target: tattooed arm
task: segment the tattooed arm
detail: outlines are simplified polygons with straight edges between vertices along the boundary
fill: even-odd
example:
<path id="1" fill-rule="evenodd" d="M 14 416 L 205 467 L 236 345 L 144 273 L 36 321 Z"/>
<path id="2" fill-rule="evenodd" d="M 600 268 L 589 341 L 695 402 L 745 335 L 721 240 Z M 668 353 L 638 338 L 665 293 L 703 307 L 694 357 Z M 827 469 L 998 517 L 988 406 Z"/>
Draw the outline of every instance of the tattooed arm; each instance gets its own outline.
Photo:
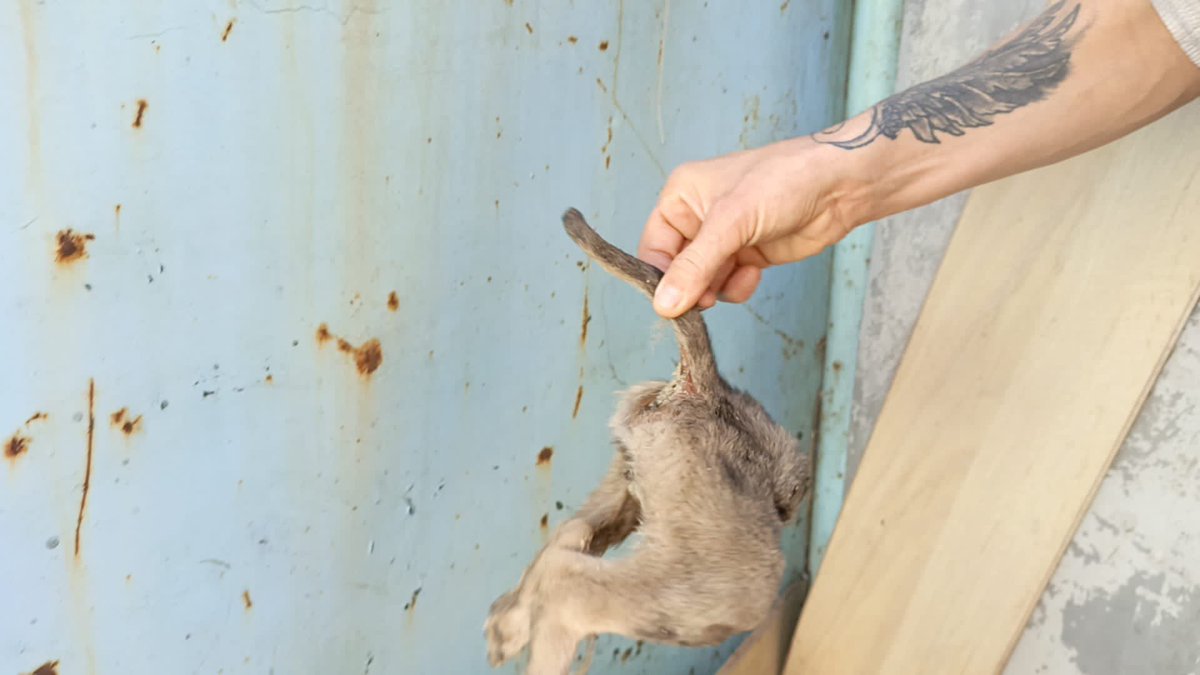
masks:
<path id="1" fill-rule="evenodd" d="M 855 227 L 989 181 L 1071 157 L 1121 137 L 1200 96 L 1200 69 L 1181 49 L 1148 0 L 1060 0 L 977 59 L 955 71 L 892 96 L 858 116 L 817 134 L 682 167 L 672 173 L 644 230 L 639 255 L 667 272 L 654 302 L 658 313 L 674 317 L 694 304 L 710 307 L 717 299 L 745 302 L 757 287 L 762 268 L 803 259 L 823 251 Z"/>

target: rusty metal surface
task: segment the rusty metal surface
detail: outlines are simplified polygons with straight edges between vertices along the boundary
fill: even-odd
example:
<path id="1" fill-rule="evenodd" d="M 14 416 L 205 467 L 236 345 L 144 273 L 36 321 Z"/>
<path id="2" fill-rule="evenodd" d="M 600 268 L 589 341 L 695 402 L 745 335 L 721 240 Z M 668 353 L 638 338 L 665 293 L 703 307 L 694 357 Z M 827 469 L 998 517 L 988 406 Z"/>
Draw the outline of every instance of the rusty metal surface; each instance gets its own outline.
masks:
<path id="1" fill-rule="evenodd" d="M 547 532 L 582 501 L 610 461 L 605 426 L 615 388 L 670 372 L 673 346 L 638 295 L 587 265 L 558 228 L 558 213 L 574 204 L 613 239 L 631 247 L 667 170 L 676 163 L 821 127 L 837 107 L 843 79 L 844 18 L 835 0 L 745 6 L 723 3 L 359 2 L 68 3 L 55 0 L 18 0 L 0 10 L 0 436 L 0 673 L 487 673 L 481 627 L 489 602 L 513 582 Z M 720 357 L 731 380 L 752 390 L 787 427 L 811 439 L 826 308 L 828 265 L 824 258 L 770 275 L 755 305 L 711 312 Z M 729 649 L 688 651 L 602 640 L 592 673 L 712 673 Z M 804 526 L 789 535 L 794 563 L 803 564 Z"/>

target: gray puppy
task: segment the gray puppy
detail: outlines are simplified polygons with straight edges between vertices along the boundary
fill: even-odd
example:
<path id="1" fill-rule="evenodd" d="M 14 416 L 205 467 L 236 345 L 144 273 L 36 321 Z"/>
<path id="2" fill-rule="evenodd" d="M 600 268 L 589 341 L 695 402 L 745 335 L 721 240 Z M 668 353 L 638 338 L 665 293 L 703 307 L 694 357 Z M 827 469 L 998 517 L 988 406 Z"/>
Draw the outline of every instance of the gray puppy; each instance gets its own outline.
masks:
<path id="1" fill-rule="evenodd" d="M 618 453 L 606 477 L 575 516 L 560 525 L 523 574 L 516 589 L 494 601 L 485 626 L 491 665 L 499 666 L 530 645 L 529 675 L 566 675 L 581 639 L 604 633 L 667 644 L 697 646 L 719 644 L 735 634 L 753 629 L 767 614 L 777 594 L 785 564 L 780 546 L 781 528 L 794 517 L 810 486 L 810 465 L 794 438 L 774 422 L 754 398 L 729 386 L 718 373 L 704 319 L 695 308 L 672 322 L 682 357 L 671 381 L 640 384 L 623 393 L 610 426 Z M 566 232 L 590 257 L 614 275 L 651 297 L 663 273 L 604 241 L 573 208 L 562 216 Z M 629 555 L 613 561 L 602 558 L 605 551 L 626 539 L 636 529 L 643 535 Z"/>

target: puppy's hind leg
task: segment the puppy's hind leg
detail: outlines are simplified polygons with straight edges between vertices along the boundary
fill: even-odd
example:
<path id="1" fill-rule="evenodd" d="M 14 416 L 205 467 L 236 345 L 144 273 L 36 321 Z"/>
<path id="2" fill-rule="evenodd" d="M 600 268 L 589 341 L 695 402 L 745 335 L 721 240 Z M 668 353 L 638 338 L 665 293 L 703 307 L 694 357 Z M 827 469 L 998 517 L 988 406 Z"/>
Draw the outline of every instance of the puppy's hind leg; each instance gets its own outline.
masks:
<path id="1" fill-rule="evenodd" d="M 588 636 L 611 633 L 637 639 L 669 641 L 680 635 L 694 632 L 691 628 L 674 625 L 680 621 L 686 622 L 689 617 L 671 616 L 661 608 L 662 591 L 669 588 L 671 580 L 661 575 L 661 566 L 647 566 L 635 556 L 625 559 L 612 561 L 563 549 L 557 549 L 545 555 L 532 616 L 528 675 L 567 675 L 579 642 Z"/>
<path id="2" fill-rule="evenodd" d="M 621 543 L 637 528 L 641 517 L 641 505 L 630 491 L 631 476 L 626 452 L 623 448 L 615 456 L 609 471 L 599 486 L 593 491 L 574 517 L 586 524 L 589 531 L 587 535 L 586 552 L 591 555 L 600 556 L 608 549 Z"/>
<path id="3" fill-rule="evenodd" d="M 621 453 L 617 453 L 607 475 L 576 515 L 558 527 L 551 541 L 529 566 L 515 589 L 502 596 L 492 605 L 485 627 L 489 651 L 489 661 L 494 667 L 510 659 L 523 648 L 529 640 L 531 603 L 531 596 L 540 584 L 545 572 L 544 565 L 548 550 L 561 548 L 570 551 L 584 551 L 590 555 L 602 555 L 609 547 L 619 544 L 636 528 L 640 517 L 640 505 L 628 490 L 627 462 Z"/>

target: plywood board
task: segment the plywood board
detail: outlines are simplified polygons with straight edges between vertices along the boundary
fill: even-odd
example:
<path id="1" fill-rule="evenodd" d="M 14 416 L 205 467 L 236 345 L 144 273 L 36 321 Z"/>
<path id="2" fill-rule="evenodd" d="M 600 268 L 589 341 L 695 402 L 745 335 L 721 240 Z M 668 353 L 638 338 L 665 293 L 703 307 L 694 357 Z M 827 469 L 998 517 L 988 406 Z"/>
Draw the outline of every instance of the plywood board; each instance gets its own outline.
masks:
<path id="1" fill-rule="evenodd" d="M 718 671 L 718 675 L 776 675 L 782 671 L 808 585 L 807 580 L 799 580 L 787 586 L 762 624 L 751 633 Z"/>
<path id="2" fill-rule="evenodd" d="M 1200 288 L 1200 133 L 1200 107 L 1191 106 L 1124 140 L 1071 161 L 985 186 L 972 195 L 911 339 L 797 628 L 785 673 L 790 675 L 992 673 L 1001 669 L 1185 321 Z"/>

